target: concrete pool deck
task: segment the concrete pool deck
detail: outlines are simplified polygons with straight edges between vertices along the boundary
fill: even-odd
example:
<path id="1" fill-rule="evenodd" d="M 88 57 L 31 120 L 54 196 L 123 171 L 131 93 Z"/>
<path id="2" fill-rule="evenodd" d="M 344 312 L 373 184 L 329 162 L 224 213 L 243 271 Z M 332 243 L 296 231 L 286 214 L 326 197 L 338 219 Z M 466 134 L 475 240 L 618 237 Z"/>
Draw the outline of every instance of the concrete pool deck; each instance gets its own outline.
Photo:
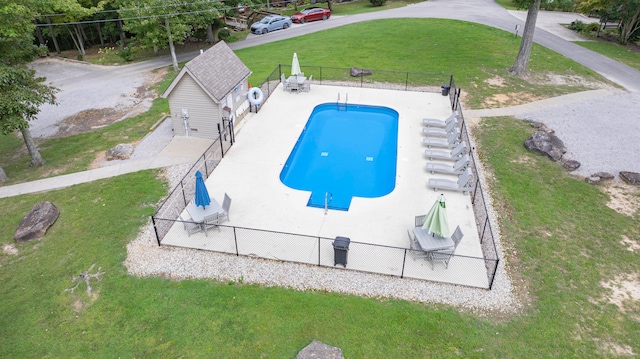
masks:
<path id="1" fill-rule="evenodd" d="M 310 92 L 301 94 L 285 92 L 279 86 L 263 105 L 259 113 L 248 115 L 237 128 L 236 142 L 206 181 L 210 195 L 221 203 L 225 192 L 232 198 L 230 221 L 223 225 L 330 238 L 338 236 L 349 237 L 351 241 L 403 248 L 409 248 L 407 230 L 413 228 L 415 215 L 426 214 L 440 193 L 446 194 L 447 212 L 452 232 L 458 224 L 465 235 L 456 251 L 456 255 L 483 258 L 470 197 L 459 192 L 444 191 L 437 192 L 427 187 L 428 178 L 435 177 L 457 180 L 457 176 L 426 173 L 421 119 L 426 117 L 445 118 L 451 114 L 449 98 L 438 93 L 432 93 L 313 85 Z M 287 159 L 315 106 L 322 103 L 335 102 L 339 95 L 342 102 L 348 96 L 348 103 L 391 107 L 399 113 L 398 148 L 396 187 L 390 194 L 377 198 L 353 198 L 349 211 L 330 210 L 325 214 L 325 209 L 306 207 L 311 192 L 292 189 L 280 182 L 279 175 Z M 458 268 L 453 259 L 447 271 L 441 264 L 432 271 L 426 261 L 408 261 L 425 268 L 434 280 L 487 288 L 487 276 L 483 261 L 476 260 L 472 268 Z M 212 249 L 211 241 L 217 232 L 209 232 L 209 238 L 200 233 L 187 237 L 180 223 L 176 223 L 163 239 L 163 244 L 202 249 Z M 368 270 L 360 267 L 351 247 L 349 268 Z"/>

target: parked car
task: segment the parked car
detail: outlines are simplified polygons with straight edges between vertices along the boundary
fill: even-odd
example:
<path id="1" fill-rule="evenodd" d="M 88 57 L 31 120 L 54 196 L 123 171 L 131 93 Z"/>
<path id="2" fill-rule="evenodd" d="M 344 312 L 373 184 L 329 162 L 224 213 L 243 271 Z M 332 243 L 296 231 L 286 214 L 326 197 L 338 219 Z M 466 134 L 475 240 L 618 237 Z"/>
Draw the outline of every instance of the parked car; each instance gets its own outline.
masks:
<path id="1" fill-rule="evenodd" d="M 290 18 L 278 15 L 270 15 L 265 17 L 261 20 L 251 25 L 251 32 L 255 34 L 265 34 L 271 31 L 282 29 L 286 29 L 291 26 L 292 22 Z"/>
<path id="2" fill-rule="evenodd" d="M 321 20 L 325 20 L 329 18 L 332 12 L 328 9 L 316 7 L 310 7 L 292 15 L 291 18 L 292 22 L 300 23 L 304 23 L 310 21 Z"/>

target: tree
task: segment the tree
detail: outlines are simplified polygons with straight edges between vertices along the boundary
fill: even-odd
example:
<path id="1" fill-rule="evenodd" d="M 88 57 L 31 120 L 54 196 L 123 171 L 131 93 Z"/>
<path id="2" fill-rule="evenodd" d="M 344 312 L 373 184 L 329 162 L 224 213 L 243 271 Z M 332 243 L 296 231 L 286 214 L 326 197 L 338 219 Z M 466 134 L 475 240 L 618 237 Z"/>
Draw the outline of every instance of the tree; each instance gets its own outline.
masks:
<path id="1" fill-rule="evenodd" d="M 9 0 L 0 0 L 0 10 L 3 20 L 0 24 L 0 99 L 0 131 L 4 136 L 19 130 L 22 134 L 26 145 L 31 157 L 31 166 L 38 166 L 44 163 L 29 130 L 29 121 L 35 118 L 39 110 L 39 106 L 45 103 L 55 103 L 55 94 L 58 90 L 51 86 L 44 84 L 45 78 L 35 78 L 35 71 L 28 68 L 26 64 L 31 61 L 37 55 L 41 53 L 43 49 L 34 45 L 35 12 L 39 3 L 26 1 L 17 4 Z"/>
<path id="2" fill-rule="evenodd" d="M 640 0 L 581 0 L 578 6 L 578 11 L 585 13 L 596 13 L 603 17 L 612 20 L 620 19 L 620 31 L 618 41 L 625 46 L 640 30 Z"/>
<path id="3" fill-rule="evenodd" d="M 518 5 L 524 5 L 528 3 L 528 11 L 519 51 L 514 64 L 510 69 L 510 73 L 519 76 L 525 76 L 527 73 L 527 69 L 533 43 L 533 38 L 536 25 L 537 17 L 539 11 L 541 0 L 519 0 Z"/>

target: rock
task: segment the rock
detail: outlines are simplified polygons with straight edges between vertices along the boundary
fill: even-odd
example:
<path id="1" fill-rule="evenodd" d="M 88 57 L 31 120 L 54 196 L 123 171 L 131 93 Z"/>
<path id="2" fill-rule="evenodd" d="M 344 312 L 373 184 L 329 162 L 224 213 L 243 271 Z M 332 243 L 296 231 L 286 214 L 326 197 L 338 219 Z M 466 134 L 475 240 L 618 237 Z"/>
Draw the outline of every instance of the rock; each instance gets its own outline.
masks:
<path id="1" fill-rule="evenodd" d="M 14 240 L 17 242 L 25 242 L 34 239 L 41 239 L 45 234 L 49 227 L 55 223 L 59 215 L 59 211 L 57 209 L 52 203 L 47 201 L 48 202 L 43 202 L 37 203 L 29 213 L 24 217 L 14 234 Z"/>
<path id="2" fill-rule="evenodd" d="M 0 165 L 0 183 L 2 183 L 8 180 L 8 175 L 7 177 L 6 173 Z"/>
<path id="3" fill-rule="evenodd" d="M 563 167 L 569 170 L 569 171 L 573 171 L 577 169 L 581 166 L 581 163 L 577 161 L 573 160 L 563 160 L 562 163 Z"/>
<path id="4" fill-rule="evenodd" d="M 114 147 L 110 149 L 106 152 L 106 161 L 117 160 L 125 160 L 130 158 L 134 150 L 133 145 L 129 144 L 119 144 Z"/>
<path id="5" fill-rule="evenodd" d="M 590 184 L 599 184 L 602 180 L 602 178 L 597 176 L 591 176 L 586 178 L 586 182 Z"/>
<path id="6" fill-rule="evenodd" d="M 626 182 L 627 183 L 633 185 L 640 185 L 640 173 L 633 172 L 621 171 L 619 174 L 620 178 Z"/>
<path id="7" fill-rule="evenodd" d="M 297 354 L 296 359 L 344 359 L 341 349 L 325 344 L 317 340 L 313 340 L 309 345 L 304 348 Z"/>
<path id="8" fill-rule="evenodd" d="M 613 174 L 606 172 L 598 172 L 594 174 L 591 176 L 598 177 L 602 180 L 610 180 L 614 179 L 615 176 Z"/>
<path id="9" fill-rule="evenodd" d="M 530 123 L 532 127 L 537 129 L 539 131 L 543 131 L 550 134 L 554 134 L 555 132 L 555 131 L 547 127 L 545 123 L 535 121 L 531 121 Z"/>
<path id="10" fill-rule="evenodd" d="M 561 140 L 556 136 L 547 132 L 542 131 L 538 131 L 534 133 L 525 141 L 524 146 L 530 151 L 546 156 L 554 161 L 559 161 L 566 152 L 566 148 Z"/>
<path id="11" fill-rule="evenodd" d="M 372 75 L 372 71 L 370 70 L 362 69 L 354 67 L 353 66 L 350 70 L 350 76 L 355 77 Z"/>

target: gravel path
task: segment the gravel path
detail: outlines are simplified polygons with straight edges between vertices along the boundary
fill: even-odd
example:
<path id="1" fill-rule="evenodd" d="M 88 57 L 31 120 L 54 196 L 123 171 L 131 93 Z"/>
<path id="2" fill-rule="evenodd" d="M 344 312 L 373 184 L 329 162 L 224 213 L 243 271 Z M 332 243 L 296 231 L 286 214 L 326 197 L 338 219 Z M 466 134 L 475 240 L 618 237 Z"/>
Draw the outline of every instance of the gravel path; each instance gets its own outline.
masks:
<path id="1" fill-rule="evenodd" d="M 615 91 L 613 95 L 594 100 L 579 101 L 518 116 L 523 119 L 545 123 L 548 128 L 555 130 L 556 135 L 562 140 L 567 148 L 567 152 L 563 157 L 575 160 L 581 163 L 581 167 L 573 173 L 587 177 L 602 170 L 617 176 L 618 172 L 623 171 L 640 172 L 640 161 L 636 154 L 640 153 L 640 93 L 630 93 L 620 90 Z"/>

